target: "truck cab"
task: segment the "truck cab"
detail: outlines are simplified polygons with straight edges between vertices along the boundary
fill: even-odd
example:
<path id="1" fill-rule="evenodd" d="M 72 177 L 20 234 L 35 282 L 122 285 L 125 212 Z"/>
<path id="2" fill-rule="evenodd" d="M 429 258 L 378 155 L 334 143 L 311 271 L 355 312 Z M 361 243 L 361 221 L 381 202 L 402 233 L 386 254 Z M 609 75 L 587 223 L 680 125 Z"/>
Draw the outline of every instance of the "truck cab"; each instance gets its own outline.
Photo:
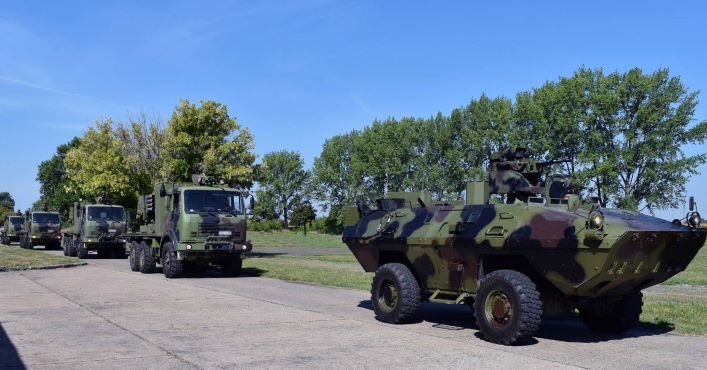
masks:
<path id="1" fill-rule="evenodd" d="M 124 207 L 117 205 L 99 204 L 85 204 L 81 202 L 76 202 L 69 212 L 69 226 L 62 230 L 64 237 L 63 249 L 66 256 L 76 256 L 87 259 L 89 251 L 96 251 L 99 257 L 111 257 L 124 258 L 126 255 L 124 234 L 126 230 L 126 220 Z"/>
<path id="2" fill-rule="evenodd" d="M 25 213 L 25 223 L 20 238 L 20 244 L 21 248 L 30 249 L 38 245 L 43 245 L 47 249 L 59 249 L 61 244 L 61 224 L 58 212 L 42 211 L 34 211 Z"/>

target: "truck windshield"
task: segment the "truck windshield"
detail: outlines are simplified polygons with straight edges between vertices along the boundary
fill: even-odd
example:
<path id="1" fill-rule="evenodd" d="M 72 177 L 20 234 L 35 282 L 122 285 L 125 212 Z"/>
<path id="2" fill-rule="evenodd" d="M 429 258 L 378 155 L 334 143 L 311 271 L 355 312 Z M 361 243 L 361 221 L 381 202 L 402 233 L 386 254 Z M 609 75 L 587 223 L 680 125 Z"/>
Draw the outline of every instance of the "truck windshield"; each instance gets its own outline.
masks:
<path id="1" fill-rule="evenodd" d="M 195 190 L 186 190 L 184 193 L 184 205 L 186 213 L 198 213 L 219 212 L 235 214 L 238 215 L 243 213 L 241 193 L 232 191 L 217 191 Z"/>
<path id="2" fill-rule="evenodd" d="M 125 219 L 124 214 L 124 209 L 121 207 L 110 207 L 92 206 L 88 208 L 88 220 L 101 220 L 122 221 Z"/>
<path id="3" fill-rule="evenodd" d="M 58 214 L 48 213 L 33 213 L 32 216 L 32 221 L 36 223 L 45 224 L 59 224 L 59 218 Z"/>
<path id="4" fill-rule="evenodd" d="M 10 217 L 10 223 L 12 223 L 14 225 L 19 225 L 23 224 L 24 220 L 22 217 Z"/>

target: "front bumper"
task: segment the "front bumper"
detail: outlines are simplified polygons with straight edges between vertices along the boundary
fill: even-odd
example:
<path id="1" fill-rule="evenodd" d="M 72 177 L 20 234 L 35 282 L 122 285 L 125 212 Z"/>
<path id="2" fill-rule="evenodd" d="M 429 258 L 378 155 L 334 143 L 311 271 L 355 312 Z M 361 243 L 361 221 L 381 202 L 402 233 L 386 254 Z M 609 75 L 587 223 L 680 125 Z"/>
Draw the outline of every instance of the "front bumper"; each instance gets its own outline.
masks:
<path id="1" fill-rule="evenodd" d="M 244 258 L 246 253 L 252 251 L 252 245 L 250 241 L 240 242 L 232 242 L 220 240 L 216 241 L 211 240 L 204 243 L 197 243 L 183 242 L 178 245 L 177 255 L 178 259 L 197 258 L 213 258 L 235 256 L 240 256 L 240 258 Z"/>

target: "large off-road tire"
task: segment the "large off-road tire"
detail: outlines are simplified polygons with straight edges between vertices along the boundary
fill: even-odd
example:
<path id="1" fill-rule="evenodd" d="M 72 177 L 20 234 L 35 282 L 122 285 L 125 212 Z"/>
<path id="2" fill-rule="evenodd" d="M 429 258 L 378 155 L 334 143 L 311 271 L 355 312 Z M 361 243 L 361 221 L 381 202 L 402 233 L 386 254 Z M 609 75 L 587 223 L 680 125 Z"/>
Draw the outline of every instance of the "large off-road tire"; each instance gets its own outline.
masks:
<path id="1" fill-rule="evenodd" d="M 131 271 L 136 272 L 140 271 L 139 256 L 139 252 L 141 247 L 139 243 L 135 241 L 131 242 L 131 247 L 129 257 L 129 263 Z"/>
<path id="2" fill-rule="evenodd" d="M 69 247 L 68 245 L 69 239 L 65 237 L 62 239 L 62 243 L 63 255 L 65 256 L 69 256 Z"/>
<path id="3" fill-rule="evenodd" d="M 238 257 L 234 258 L 222 261 L 221 261 L 220 265 L 221 269 L 223 275 L 227 277 L 235 277 L 239 276 L 242 270 L 242 260 Z"/>
<path id="4" fill-rule="evenodd" d="M 169 242 L 162 245 L 162 254 L 161 263 L 163 268 L 163 272 L 166 278 L 178 278 L 182 276 L 184 268 L 183 261 L 177 259 L 176 253 L 172 252 L 173 243 Z"/>
<path id="5" fill-rule="evenodd" d="M 508 345 L 513 344 L 521 340 L 532 337 L 538 330 L 541 322 L 542 306 L 539 293 L 535 285 L 525 274 L 512 270 L 499 270 L 489 273 L 480 280 L 474 303 L 474 312 L 479 329 L 487 341 Z"/>
<path id="6" fill-rule="evenodd" d="M 395 324 L 407 323 L 413 320 L 421 302 L 420 288 L 418 282 L 408 267 L 400 263 L 388 263 L 378 268 L 373 279 L 371 294 L 372 305 L 377 318 L 382 321 Z"/>
<path id="7" fill-rule="evenodd" d="M 77 257 L 80 259 L 87 259 L 88 257 L 88 251 L 87 247 L 84 242 L 77 241 L 76 249 L 77 253 Z"/>
<path id="8" fill-rule="evenodd" d="M 152 248 L 146 242 L 141 242 L 139 250 L 139 269 L 141 273 L 150 273 L 154 272 L 155 268 L 155 263 L 154 254 Z"/>
<path id="9" fill-rule="evenodd" d="M 642 309 L 643 301 L 641 292 L 636 292 L 622 297 L 617 300 L 613 300 L 605 298 L 596 298 L 579 308 L 580 316 L 588 328 L 593 331 L 610 334 L 619 334 L 633 327 L 639 320 Z"/>
<path id="10" fill-rule="evenodd" d="M 77 248 L 77 242 L 72 238 L 68 241 L 67 245 L 69 249 L 68 254 L 69 252 L 69 256 L 74 257 L 76 257 L 78 253 Z"/>
<path id="11" fill-rule="evenodd" d="M 31 240 L 28 235 L 24 235 L 21 240 L 20 243 L 21 248 L 26 249 L 33 249 L 33 245 Z"/>

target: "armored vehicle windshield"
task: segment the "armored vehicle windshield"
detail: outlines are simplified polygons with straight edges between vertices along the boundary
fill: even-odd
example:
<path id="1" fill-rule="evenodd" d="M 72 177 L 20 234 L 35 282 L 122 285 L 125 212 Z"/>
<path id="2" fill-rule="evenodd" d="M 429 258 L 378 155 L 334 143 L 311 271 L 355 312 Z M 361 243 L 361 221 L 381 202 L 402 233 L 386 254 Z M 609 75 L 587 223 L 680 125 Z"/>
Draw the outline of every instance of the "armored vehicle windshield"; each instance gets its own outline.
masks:
<path id="1" fill-rule="evenodd" d="M 89 206 L 87 212 L 88 216 L 88 220 L 100 220 L 121 221 L 125 221 L 125 215 L 123 207 L 99 206 Z"/>
<path id="2" fill-rule="evenodd" d="M 55 213 L 42 213 L 34 212 L 32 215 L 32 222 L 36 223 L 45 224 L 58 224 L 60 223 L 59 219 L 59 215 Z"/>
<path id="3" fill-rule="evenodd" d="M 184 192 L 185 206 L 185 212 L 190 213 L 227 212 L 238 215 L 243 214 L 243 207 L 241 194 L 239 192 L 231 191 L 195 190 L 187 190 Z"/>

